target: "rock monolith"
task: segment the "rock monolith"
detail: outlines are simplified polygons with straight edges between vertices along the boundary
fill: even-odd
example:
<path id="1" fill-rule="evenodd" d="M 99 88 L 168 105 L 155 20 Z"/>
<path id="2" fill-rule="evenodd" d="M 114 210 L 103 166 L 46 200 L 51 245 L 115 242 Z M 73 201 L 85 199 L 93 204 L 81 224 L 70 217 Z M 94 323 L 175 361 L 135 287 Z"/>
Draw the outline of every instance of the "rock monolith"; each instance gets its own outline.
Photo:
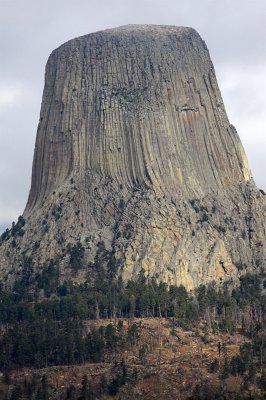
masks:
<path id="1" fill-rule="evenodd" d="M 264 195 L 254 183 L 242 145 L 235 129 L 228 120 L 207 47 L 196 31 L 190 28 L 169 26 L 129 25 L 87 35 L 71 40 L 51 53 L 46 68 L 45 83 L 34 155 L 31 190 L 23 217 L 23 224 L 6 234 L 0 246 L 1 278 L 3 282 L 12 282 L 30 263 L 33 274 L 48 265 L 57 265 L 61 280 L 70 279 L 78 283 L 94 277 L 97 268 L 111 269 L 116 276 L 122 276 L 123 280 L 136 279 L 140 273 L 168 284 L 183 285 L 190 289 L 213 282 L 219 285 L 225 281 L 236 282 L 242 273 L 264 268 L 266 243 L 265 229 L 266 203 Z"/>

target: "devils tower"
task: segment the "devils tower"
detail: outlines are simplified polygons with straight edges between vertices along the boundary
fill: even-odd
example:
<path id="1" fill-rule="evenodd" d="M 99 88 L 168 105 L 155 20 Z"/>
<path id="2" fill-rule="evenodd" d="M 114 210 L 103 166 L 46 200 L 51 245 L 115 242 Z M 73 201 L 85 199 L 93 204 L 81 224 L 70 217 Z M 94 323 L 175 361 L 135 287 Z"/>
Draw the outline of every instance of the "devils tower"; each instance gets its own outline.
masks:
<path id="1" fill-rule="evenodd" d="M 264 268 L 266 243 L 265 228 L 266 202 L 263 194 L 254 183 L 243 148 L 236 131 L 227 117 L 207 47 L 196 31 L 190 28 L 168 26 L 131 25 L 87 35 L 71 40 L 51 53 L 46 68 L 44 90 L 34 156 L 30 194 L 23 216 L 23 227 L 18 225 L 5 235 L 0 246 L 0 273 L 3 282 L 11 283 L 21 272 L 26 260 L 30 260 L 33 274 L 50 264 L 58 266 L 61 280 L 70 279 L 80 283 L 93 276 L 97 268 L 110 269 L 124 280 L 135 278 L 141 273 L 148 277 L 171 284 L 183 284 L 189 289 L 213 282 L 220 284 L 226 281 L 236 282 L 241 273 Z"/>

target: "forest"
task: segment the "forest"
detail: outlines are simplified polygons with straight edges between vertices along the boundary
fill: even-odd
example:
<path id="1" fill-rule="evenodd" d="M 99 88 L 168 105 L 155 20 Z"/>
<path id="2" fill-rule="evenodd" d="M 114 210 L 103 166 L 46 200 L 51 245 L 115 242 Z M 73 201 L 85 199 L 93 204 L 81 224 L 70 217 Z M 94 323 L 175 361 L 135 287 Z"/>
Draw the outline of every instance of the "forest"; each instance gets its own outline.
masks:
<path id="1" fill-rule="evenodd" d="M 101 361 L 107 352 L 116 351 L 119 347 L 134 341 L 137 334 L 136 325 L 132 323 L 127 337 L 122 340 L 121 331 L 110 323 L 107 327 L 87 332 L 84 322 L 88 320 L 127 319 L 133 321 L 138 318 L 169 318 L 178 326 L 189 329 L 196 326 L 204 321 L 207 330 L 218 333 L 223 332 L 233 333 L 239 330 L 252 340 L 252 351 L 261 357 L 261 365 L 257 367 L 262 369 L 262 364 L 265 359 L 265 316 L 266 300 L 265 291 L 266 281 L 259 275 L 246 274 L 240 278 L 240 286 L 230 291 L 225 287 L 217 291 L 212 285 L 208 287 L 202 285 L 193 293 L 189 293 L 184 286 L 176 287 L 146 279 L 142 273 L 137 281 L 129 281 L 124 285 L 120 279 L 111 281 L 100 276 L 92 284 L 88 282 L 78 286 L 68 282 L 58 286 L 58 269 L 50 265 L 37 276 L 35 290 L 29 290 L 27 273 L 16 283 L 12 292 L 1 289 L 0 320 L 2 334 L 0 340 L 1 351 L 0 360 L 0 368 L 2 372 L 25 367 L 41 368 L 49 366 Z M 236 364 L 237 360 L 232 368 L 244 368 Z"/>

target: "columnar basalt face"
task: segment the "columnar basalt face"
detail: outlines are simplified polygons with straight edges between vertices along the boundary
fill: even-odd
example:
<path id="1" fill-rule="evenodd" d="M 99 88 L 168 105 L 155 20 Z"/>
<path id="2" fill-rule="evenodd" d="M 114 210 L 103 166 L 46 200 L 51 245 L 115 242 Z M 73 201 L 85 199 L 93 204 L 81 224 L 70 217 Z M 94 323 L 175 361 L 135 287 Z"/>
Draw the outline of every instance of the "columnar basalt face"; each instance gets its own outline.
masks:
<path id="1" fill-rule="evenodd" d="M 124 280 L 137 277 L 141 270 L 147 276 L 172 284 L 183 284 L 191 290 L 202 283 L 234 281 L 245 271 L 265 267 L 265 198 L 253 182 L 244 151 L 236 131 L 228 120 L 206 45 L 194 29 L 169 26 L 132 25 L 90 34 L 67 42 L 52 53 L 46 67 L 45 83 L 34 157 L 31 189 L 24 215 L 26 222 L 24 236 L 16 239 L 20 246 L 13 251 L 9 239 L 1 243 L 0 251 L 2 276 L 8 281 L 22 268 L 25 256 L 32 259 L 35 270 L 52 262 L 60 269 L 61 279 L 73 279 L 80 282 L 93 275 L 100 259 L 103 267 L 108 268 L 110 260 Z M 80 269 L 73 274 L 66 244 L 82 243 L 85 251 Z"/>
<path id="2" fill-rule="evenodd" d="M 88 35 L 68 42 L 52 53 L 47 64 L 45 87 L 34 160 L 32 185 L 27 210 L 37 205 L 66 179 L 72 174 L 83 178 L 87 171 L 93 171 L 112 178 L 129 189 L 135 187 L 148 188 L 175 193 L 178 187 L 187 195 L 202 195 L 251 178 L 247 162 L 239 140 L 226 115 L 207 48 L 194 29 L 156 26 L 129 26 Z"/>

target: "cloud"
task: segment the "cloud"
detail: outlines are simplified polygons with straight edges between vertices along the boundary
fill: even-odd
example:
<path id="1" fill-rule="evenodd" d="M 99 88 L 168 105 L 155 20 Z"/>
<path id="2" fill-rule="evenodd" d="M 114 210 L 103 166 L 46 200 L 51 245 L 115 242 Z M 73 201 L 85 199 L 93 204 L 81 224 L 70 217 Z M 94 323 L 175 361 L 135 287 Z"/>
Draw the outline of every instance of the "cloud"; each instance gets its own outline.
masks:
<path id="1" fill-rule="evenodd" d="M 0 227 L 11 223 L 15 216 L 22 213 L 26 203 L 29 188 L 34 145 L 44 80 L 44 70 L 47 59 L 52 50 L 69 39 L 95 31 L 131 23 L 141 23 L 164 24 L 195 27 L 206 42 L 213 60 L 225 104 L 230 120 L 236 127 L 246 150 L 255 179 L 259 186 L 266 189 L 265 129 L 266 98 L 265 87 L 266 56 L 265 51 L 266 23 L 266 0 L 117 0 L 49 0 L 42 2 L 34 0 L 0 0 L 0 52 L 1 56 L 0 71 Z"/>
<path id="2" fill-rule="evenodd" d="M 19 101 L 18 100 L 20 93 L 19 89 L 15 87 L 4 87 L 0 85 L 0 106 L 2 110 L 4 106 L 9 106 L 9 107 L 17 101 Z"/>
<path id="3" fill-rule="evenodd" d="M 18 215 L 17 210 L 18 212 L 17 207 L 15 207 L 9 206 L 9 205 L 2 201 L 0 203 L 0 219 L 1 223 L 0 227 L 2 227 L 4 231 L 5 227 L 6 227 L 10 225 L 10 221 L 17 221 Z"/>
<path id="4" fill-rule="evenodd" d="M 254 74 L 254 67 L 250 66 L 232 66 L 224 64 L 219 71 L 219 76 L 220 86 L 229 118 L 231 123 L 236 126 L 247 154 L 250 166 L 255 180 L 258 186 L 266 189 L 265 170 L 265 161 L 266 137 L 265 133 L 266 125 L 266 114 L 265 110 L 266 104 L 265 98 L 266 88 L 266 62 L 265 64 L 257 66 Z"/>

